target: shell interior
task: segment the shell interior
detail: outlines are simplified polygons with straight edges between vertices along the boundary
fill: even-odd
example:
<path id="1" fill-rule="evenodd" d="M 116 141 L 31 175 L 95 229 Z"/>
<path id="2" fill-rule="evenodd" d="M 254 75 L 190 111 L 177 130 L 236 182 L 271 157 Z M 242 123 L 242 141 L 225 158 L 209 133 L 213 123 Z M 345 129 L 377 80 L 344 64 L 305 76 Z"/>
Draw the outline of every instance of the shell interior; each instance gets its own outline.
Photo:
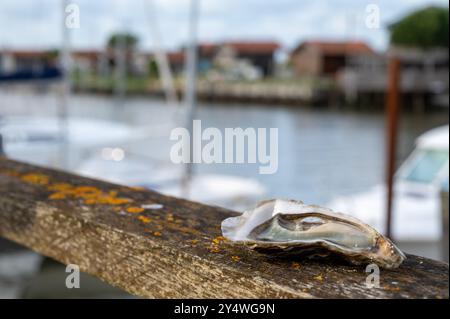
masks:
<path id="1" fill-rule="evenodd" d="M 248 245 L 259 250 L 267 248 L 272 252 L 275 248 L 284 251 L 302 249 L 310 255 L 318 254 L 323 255 L 324 248 L 330 252 L 339 254 L 355 264 L 360 264 L 366 262 L 376 262 L 379 266 L 387 268 L 394 268 L 399 266 L 405 258 L 404 254 L 388 239 L 366 224 L 357 219 L 319 206 L 307 205 L 299 201 L 285 200 L 273 200 L 260 203 L 255 209 L 244 212 L 241 216 L 229 218 L 222 222 L 222 231 L 224 236 L 234 242 Z"/>
<path id="2" fill-rule="evenodd" d="M 253 229 L 248 236 L 248 238 L 256 241 L 275 242 L 283 242 L 290 243 L 301 242 L 305 243 L 317 241 L 319 238 L 323 241 L 348 249 L 357 250 L 362 250 L 371 249 L 375 244 L 373 236 L 363 231 L 356 225 L 338 220 L 328 220 L 325 215 L 311 213 L 302 215 L 296 214 L 278 214 L 273 218 Z"/>

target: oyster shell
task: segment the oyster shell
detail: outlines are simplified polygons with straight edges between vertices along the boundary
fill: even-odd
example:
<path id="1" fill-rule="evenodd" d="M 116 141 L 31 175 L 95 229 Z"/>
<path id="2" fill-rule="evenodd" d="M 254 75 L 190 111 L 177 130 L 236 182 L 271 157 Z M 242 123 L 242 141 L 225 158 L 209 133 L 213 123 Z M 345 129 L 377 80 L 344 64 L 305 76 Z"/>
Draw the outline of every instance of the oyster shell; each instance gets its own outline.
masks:
<path id="1" fill-rule="evenodd" d="M 389 239 L 379 233 L 370 226 L 353 217 L 339 213 L 323 207 L 312 205 L 307 205 L 300 201 L 288 200 L 271 200 L 260 203 L 255 209 L 246 211 L 240 216 L 225 219 L 222 223 L 222 235 L 234 243 L 247 245 L 251 248 L 264 252 L 306 254 L 310 256 L 326 256 L 332 254 L 337 254 L 354 264 L 375 263 L 382 268 L 397 268 L 406 257 Z"/>

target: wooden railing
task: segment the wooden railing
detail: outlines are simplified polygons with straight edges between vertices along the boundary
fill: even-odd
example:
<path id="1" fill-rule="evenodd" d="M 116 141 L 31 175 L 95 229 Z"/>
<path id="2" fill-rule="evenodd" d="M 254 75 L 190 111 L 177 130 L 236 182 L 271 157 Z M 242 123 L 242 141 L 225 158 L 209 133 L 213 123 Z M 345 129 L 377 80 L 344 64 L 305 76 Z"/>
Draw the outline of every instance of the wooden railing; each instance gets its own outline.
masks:
<path id="1" fill-rule="evenodd" d="M 232 245 L 221 236 L 220 224 L 223 219 L 237 213 L 231 211 L 162 195 L 152 191 L 116 185 L 22 163 L 0 157 L 0 235 L 65 264 L 78 264 L 81 270 L 137 296 L 148 297 L 265 298 L 273 297 L 312 298 L 448 298 L 448 264 L 410 255 L 400 268 L 393 270 L 380 270 L 380 288 L 369 288 L 366 284 L 367 274 L 364 267 L 356 267 L 329 261 L 322 261 L 283 259 L 257 253 L 244 248 Z"/>

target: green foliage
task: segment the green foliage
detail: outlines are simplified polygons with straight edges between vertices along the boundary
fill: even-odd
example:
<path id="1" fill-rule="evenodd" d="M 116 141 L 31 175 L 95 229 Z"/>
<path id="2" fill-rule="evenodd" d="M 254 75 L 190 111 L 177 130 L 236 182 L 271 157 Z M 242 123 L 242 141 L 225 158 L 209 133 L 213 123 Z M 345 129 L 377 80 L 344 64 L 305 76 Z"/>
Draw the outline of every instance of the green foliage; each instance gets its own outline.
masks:
<path id="1" fill-rule="evenodd" d="M 47 53 L 48 58 L 53 59 L 59 58 L 58 57 L 60 53 L 61 52 L 57 49 L 51 49 L 53 50 L 49 50 Z"/>
<path id="2" fill-rule="evenodd" d="M 115 45 L 120 45 L 123 43 L 126 47 L 128 49 L 134 49 L 138 43 L 138 39 L 135 35 L 128 33 L 118 33 L 111 35 L 107 43 L 108 47 L 113 48 L 117 46 Z"/>
<path id="3" fill-rule="evenodd" d="M 155 59 L 151 59 L 149 62 L 148 67 L 148 73 L 150 78 L 159 78 L 159 70 L 158 65 Z"/>
<path id="4" fill-rule="evenodd" d="M 412 47 L 416 47 L 425 49 L 437 47 L 448 47 L 449 25 L 449 11 L 447 8 L 437 7 L 430 7 L 413 12 L 399 21 L 390 26 L 391 36 L 391 44 L 399 46 Z"/>

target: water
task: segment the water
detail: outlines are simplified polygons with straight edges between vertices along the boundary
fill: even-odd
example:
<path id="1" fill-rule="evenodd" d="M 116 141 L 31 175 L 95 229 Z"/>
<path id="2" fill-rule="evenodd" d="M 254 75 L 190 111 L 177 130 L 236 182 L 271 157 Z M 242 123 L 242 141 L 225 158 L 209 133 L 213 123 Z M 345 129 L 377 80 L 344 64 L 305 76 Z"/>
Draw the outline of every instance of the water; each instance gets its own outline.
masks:
<path id="1" fill-rule="evenodd" d="M 221 129 L 239 127 L 268 128 L 276 126 L 279 130 L 279 160 L 278 171 L 271 175 L 259 175 L 258 170 L 259 164 L 194 164 L 195 173 L 217 173 L 234 175 L 256 179 L 267 188 L 267 198 L 276 197 L 301 199 L 308 203 L 327 204 L 333 197 L 366 190 L 372 186 L 383 182 L 385 174 L 385 118 L 381 112 L 373 113 L 342 111 L 334 109 L 317 109 L 297 107 L 268 107 L 267 105 L 209 104 L 200 103 L 196 117 L 202 120 L 202 128 L 215 127 Z M 109 120 L 140 127 L 149 127 L 163 123 L 169 123 L 177 114 L 175 109 L 166 105 L 163 101 L 144 98 L 132 98 L 127 100 L 125 105 L 119 106 L 111 97 L 86 95 L 75 95 L 71 100 L 69 114 L 74 117 Z M 57 114 L 58 102 L 57 96 L 51 94 L 31 92 L 0 91 L 0 115 L 10 115 L 53 116 Z M 399 165 L 414 148 L 414 141 L 420 134 L 434 127 L 448 123 L 448 111 L 420 115 L 403 114 L 400 125 L 399 148 L 397 159 Z M 128 151 L 169 162 L 170 142 L 167 131 L 162 138 L 145 139 L 118 143 Z M 72 163 L 78 161 L 80 155 L 72 150 Z"/>

